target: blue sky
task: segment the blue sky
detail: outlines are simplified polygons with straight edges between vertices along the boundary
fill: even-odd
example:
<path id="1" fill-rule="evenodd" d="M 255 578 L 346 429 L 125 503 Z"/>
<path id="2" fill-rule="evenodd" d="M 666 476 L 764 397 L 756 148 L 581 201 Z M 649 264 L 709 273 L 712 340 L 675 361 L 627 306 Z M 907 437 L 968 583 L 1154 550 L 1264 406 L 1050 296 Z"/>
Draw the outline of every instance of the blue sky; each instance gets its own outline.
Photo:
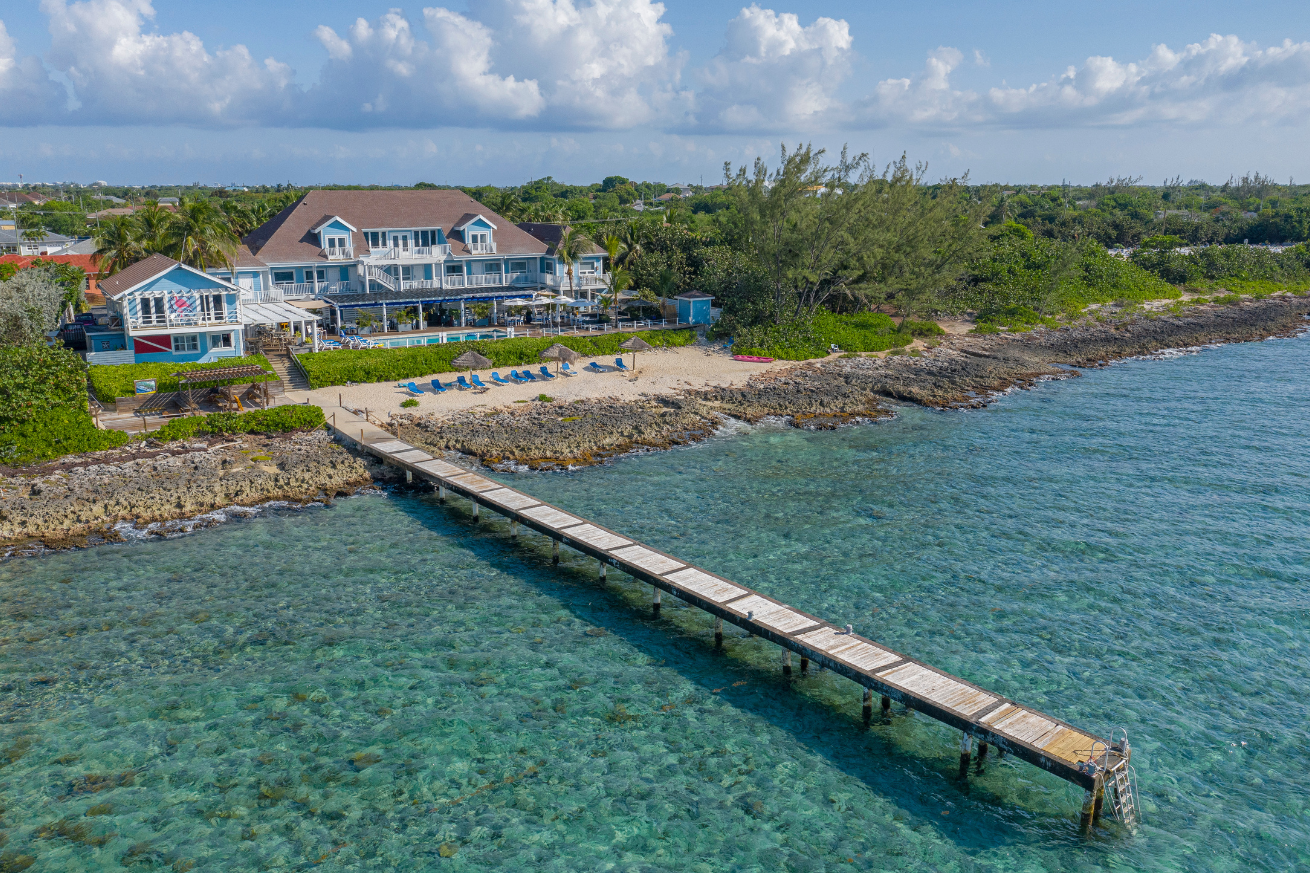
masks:
<path id="1" fill-rule="evenodd" d="M 836 149 L 846 143 L 885 162 L 904 151 L 939 175 L 970 174 L 980 181 L 1088 182 L 1114 175 L 1223 179 L 1249 170 L 1310 180 L 1310 13 L 1304 4 L 1160 3 L 1142 4 L 813 2 L 800 4 L 667 0 L 499 0 L 395 7 L 367 1 L 195 3 L 140 0 L 10 0 L 0 7 L 0 178 L 116 182 L 513 183 L 544 175 L 580 183 L 611 174 L 668 181 L 717 180 L 723 163 L 775 156 L 779 143 L 807 140 Z"/>

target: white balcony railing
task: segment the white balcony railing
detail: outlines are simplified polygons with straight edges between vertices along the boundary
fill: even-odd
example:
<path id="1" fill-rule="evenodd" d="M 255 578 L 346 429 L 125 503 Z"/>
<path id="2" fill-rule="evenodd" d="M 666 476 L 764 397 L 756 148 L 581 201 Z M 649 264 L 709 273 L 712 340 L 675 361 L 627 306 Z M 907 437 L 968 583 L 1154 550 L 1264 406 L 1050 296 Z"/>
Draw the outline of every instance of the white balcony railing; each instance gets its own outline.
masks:
<path id="1" fill-rule="evenodd" d="M 377 261 L 420 260 L 443 260 L 450 255 L 450 245 L 436 245 L 434 246 L 422 246 L 379 248 L 370 249 L 366 256 L 366 260 Z"/>
<path id="2" fill-rule="evenodd" d="M 322 250 L 323 255 L 330 261 L 335 261 L 354 260 L 354 255 L 353 248 L 347 247 L 345 248 L 331 248 Z"/>
<path id="3" fill-rule="evenodd" d="M 138 314 L 129 318 L 129 326 L 133 329 L 156 327 L 166 328 L 193 327 L 227 324 L 239 324 L 240 320 L 236 310 L 214 313 L 198 312 L 200 313 L 176 312 L 163 314 L 151 313 Z"/>
<path id="4" fill-rule="evenodd" d="M 412 290 L 439 290 L 443 287 L 439 279 L 425 280 L 402 280 L 401 285 L 401 290 L 407 291 Z"/>
<path id="5" fill-rule="evenodd" d="M 581 274 L 575 273 L 572 284 L 573 289 L 577 290 L 586 289 L 603 288 L 608 286 L 608 273 L 591 273 Z M 569 277 L 565 275 L 545 275 L 545 284 L 550 288 L 556 290 L 568 290 L 570 286 Z"/>
<path id="6" fill-rule="evenodd" d="M 467 245 L 472 254 L 492 254 L 496 253 L 496 242 L 474 242 Z"/>

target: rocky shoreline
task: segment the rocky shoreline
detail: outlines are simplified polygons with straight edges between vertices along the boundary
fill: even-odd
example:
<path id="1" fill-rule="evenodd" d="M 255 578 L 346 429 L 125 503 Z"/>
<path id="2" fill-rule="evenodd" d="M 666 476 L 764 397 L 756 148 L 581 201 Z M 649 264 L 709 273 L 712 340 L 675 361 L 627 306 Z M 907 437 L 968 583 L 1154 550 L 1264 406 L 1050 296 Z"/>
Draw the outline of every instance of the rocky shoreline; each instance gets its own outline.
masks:
<path id="1" fill-rule="evenodd" d="M 1295 333 L 1306 326 L 1310 297 L 1283 295 L 1229 306 L 1199 305 L 1182 315 L 1154 314 L 1099 321 L 1089 317 L 1073 325 L 1018 334 L 952 336 L 920 355 L 835 357 L 762 374 L 739 387 L 701 389 L 631 401 L 603 398 L 562 404 L 534 403 L 515 408 L 467 411 L 441 417 L 408 415 L 395 418 L 398 437 L 433 451 L 458 452 L 494 467 L 543 469 L 594 464 L 627 452 L 667 448 L 708 437 L 729 418 L 753 422 L 772 416 L 785 417 L 796 427 L 824 429 L 891 416 L 893 400 L 946 409 L 981 407 L 1006 389 L 1027 387 L 1040 379 L 1076 377 L 1078 370 L 1172 348 L 1247 341 Z"/>
<path id="2" fill-rule="evenodd" d="M 300 504 L 347 495 L 386 476 L 380 464 L 353 455 L 337 445 L 325 431 L 274 437 L 250 436 L 171 443 L 148 441 L 109 451 L 62 458 L 56 462 L 22 470 L 7 470 L 0 482 L 0 557 L 49 549 L 76 548 L 124 539 L 114 526 L 125 521 L 143 529 L 160 522 L 192 518 L 217 509 L 282 501 Z"/>
<path id="3" fill-rule="evenodd" d="M 760 374 L 741 386 L 697 389 L 630 400 L 603 398 L 466 411 L 441 417 L 405 415 L 393 419 L 396 436 L 435 452 L 455 452 L 493 467 L 557 468 L 595 464 L 631 451 L 664 449 L 706 438 L 732 419 L 755 422 L 767 417 L 783 417 L 796 427 L 825 429 L 892 416 L 894 402 L 911 402 L 942 409 L 981 407 L 1004 391 L 1043 379 L 1076 377 L 1078 370 L 1173 348 L 1248 341 L 1298 333 L 1307 326 L 1310 297 L 1283 295 L 1227 306 L 1201 305 L 1181 314 L 1134 315 L 1018 334 L 952 336 L 918 355 L 835 357 Z M 33 468 L 0 470 L 0 556 L 88 546 L 123 539 L 114 526 L 128 521 L 138 530 L 165 532 L 157 523 L 196 518 L 216 510 L 281 501 L 302 505 L 356 493 L 358 489 L 394 480 L 395 473 L 370 456 L 346 450 L 324 431 L 275 437 L 247 436 L 164 444 L 150 441 L 111 451 L 69 457 Z"/>

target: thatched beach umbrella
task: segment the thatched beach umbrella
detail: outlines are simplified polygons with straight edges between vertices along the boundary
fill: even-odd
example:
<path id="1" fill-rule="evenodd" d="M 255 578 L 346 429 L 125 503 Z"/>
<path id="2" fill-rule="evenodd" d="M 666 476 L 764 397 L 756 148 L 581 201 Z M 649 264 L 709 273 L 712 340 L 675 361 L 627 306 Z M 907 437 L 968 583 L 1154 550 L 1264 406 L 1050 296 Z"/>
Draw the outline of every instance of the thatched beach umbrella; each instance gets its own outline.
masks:
<path id="1" fill-rule="evenodd" d="M 491 361 L 474 350 L 467 350 L 459 355 L 452 361 L 452 365 L 459 369 L 466 369 L 468 370 L 488 368 L 492 366 Z"/>
<path id="2" fill-rule="evenodd" d="M 560 343 L 556 343 L 540 353 L 540 359 L 545 360 L 554 360 L 558 363 L 563 362 L 573 363 L 580 359 L 581 355 L 574 350 Z M 560 368 L 557 365 L 557 374 Z"/>
<path id="3" fill-rule="evenodd" d="M 652 350 L 654 348 L 638 336 L 633 336 L 620 344 L 619 348 L 633 352 L 633 370 L 636 371 L 636 352 L 648 350 Z"/>

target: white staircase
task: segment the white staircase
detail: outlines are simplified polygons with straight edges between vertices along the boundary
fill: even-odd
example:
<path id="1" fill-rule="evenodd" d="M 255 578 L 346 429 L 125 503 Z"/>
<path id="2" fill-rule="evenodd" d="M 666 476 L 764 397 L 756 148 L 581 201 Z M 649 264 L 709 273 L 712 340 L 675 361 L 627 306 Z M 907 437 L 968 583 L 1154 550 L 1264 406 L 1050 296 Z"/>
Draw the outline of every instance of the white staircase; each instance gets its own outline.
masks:
<path id="1" fill-rule="evenodd" d="M 382 269 L 372 265 L 366 265 L 366 275 L 368 279 L 375 281 L 392 291 L 397 290 L 397 280 L 389 273 Z"/>

